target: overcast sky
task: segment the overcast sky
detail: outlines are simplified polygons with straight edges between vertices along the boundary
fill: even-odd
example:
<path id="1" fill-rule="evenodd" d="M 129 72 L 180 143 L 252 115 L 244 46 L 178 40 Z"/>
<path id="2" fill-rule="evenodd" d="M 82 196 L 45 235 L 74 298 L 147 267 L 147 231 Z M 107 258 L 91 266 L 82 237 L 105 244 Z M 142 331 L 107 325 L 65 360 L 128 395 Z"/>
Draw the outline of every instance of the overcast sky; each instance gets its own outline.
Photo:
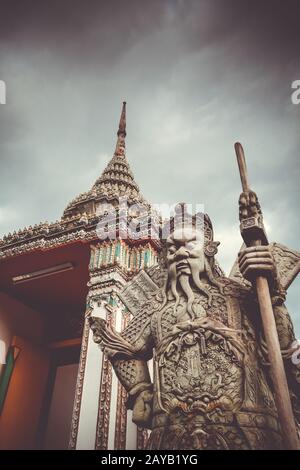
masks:
<path id="1" fill-rule="evenodd" d="M 221 241 L 219 259 L 225 270 L 229 271 L 241 243 L 238 225 L 238 197 L 241 190 L 233 145 L 239 139 L 245 148 L 252 187 L 259 195 L 270 239 L 300 250 L 299 193 L 300 107 L 291 103 L 291 83 L 300 78 L 300 2 L 269 0 L 122 1 L 80 0 L 0 0 L 0 80 L 5 80 L 7 88 L 7 105 L 0 105 L 0 235 L 45 220 L 51 221 L 59 218 L 68 202 L 81 192 L 88 190 L 101 173 L 114 151 L 117 127 L 122 101 L 127 100 L 127 156 L 136 179 L 146 198 L 152 203 L 203 203 L 214 224 L 216 239 Z M 300 300 L 297 295 L 300 285 L 299 278 L 290 290 L 289 308 L 297 325 L 297 334 L 300 338 Z"/>

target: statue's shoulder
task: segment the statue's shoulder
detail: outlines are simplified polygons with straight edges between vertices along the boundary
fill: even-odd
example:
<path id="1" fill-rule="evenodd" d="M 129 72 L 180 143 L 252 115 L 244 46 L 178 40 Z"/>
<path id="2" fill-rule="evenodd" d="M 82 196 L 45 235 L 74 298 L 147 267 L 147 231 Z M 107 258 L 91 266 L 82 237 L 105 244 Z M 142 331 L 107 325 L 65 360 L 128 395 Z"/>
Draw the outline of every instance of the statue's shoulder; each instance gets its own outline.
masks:
<path id="1" fill-rule="evenodd" d="M 276 265 L 278 276 L 278 280 L 280 285 L 285 292 L 294 280 L 300 271 L 300 252 L 289 248 L 279 243 L 273 242 L 269 246 Z M 229 279 L 249 288 L 251 285 L 242 275 L 239 269 L 237 258 L 229 275 Z"/>
<path id="2" fill-rule="evenodd" d="M 245 283 L 238 280 L 223 276 L 220 280 L 224 287 L 224 292 L 230 294 L 240 294 L 245 295 L 245 294 L 249 295 L 251 293 L 252 289 L 252 285 L 246 281 Z"/>
<path id="3" fill-rule="evenodd" d="M 243 298 L 251 296 L 253 291 L 252 285 L 247 281 L 243 279 L 230 277 L 225 277 L 227 276 L 223 275 L 218 278 L 218 283 L 221 288 L 220 290 L 225 297 L 230 296 L 235 297 L 239 297 Z"/>
<path id="4" fill-rule="evenodd" d="M 283 289 L 287 290 L 296 277 L 300 271 L 300 252 L 289 248 L 281 244 L 277 243 L 271 243 L 271 250 L 275 261 L 280 283 Z"/>
<path id="5" fill-rule="evenodd" d="M 165 284 L 167 277 L 167 271 L 158 265 L 156 265 L 146 270 L 142 270 L 130 280 L 118 295 L 124 304 L 134 317 L 142 311 L 147 310 L 150 315 L 157 307 L 160 302 L 162 302 L 161 295 L 162 288 Z"/>

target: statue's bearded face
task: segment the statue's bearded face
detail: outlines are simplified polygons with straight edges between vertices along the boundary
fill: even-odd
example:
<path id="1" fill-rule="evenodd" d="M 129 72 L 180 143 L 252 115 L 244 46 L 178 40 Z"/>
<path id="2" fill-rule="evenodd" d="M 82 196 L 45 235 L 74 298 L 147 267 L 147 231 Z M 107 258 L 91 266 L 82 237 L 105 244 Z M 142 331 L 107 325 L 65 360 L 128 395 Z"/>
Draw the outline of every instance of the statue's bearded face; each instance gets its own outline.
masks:
<path id="1" fill-rule="evenodd" d="M 205 265 L 203 237 L 203 233 L 196 231 L 193 227 L 180 230 L 174 231 L 167 240 L 168 283 L 167 289 L 170 289 L 175 299 L 177 305 L 179 299 L 178 290 L 181 289 L 186 296 L 188 301 L 187 311 L 191 314 L 194 297 L 192 285 L 193 284 L 202 291 L 203 286 L 200 280 L 200 275 L 205 271 Z"/>

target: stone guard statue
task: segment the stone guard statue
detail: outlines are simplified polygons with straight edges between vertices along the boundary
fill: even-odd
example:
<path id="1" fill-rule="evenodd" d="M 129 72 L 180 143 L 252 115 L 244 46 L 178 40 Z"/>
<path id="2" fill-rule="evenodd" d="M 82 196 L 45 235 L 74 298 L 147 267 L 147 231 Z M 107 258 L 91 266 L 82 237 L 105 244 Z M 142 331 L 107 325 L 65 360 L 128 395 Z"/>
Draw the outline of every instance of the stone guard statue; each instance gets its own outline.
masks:
<path id="1" fill-rule="evenodd" d="M 204 214 L 204 225 L 202 234 L 193 226 L 173 231 L 166 242 L 164 262 L 138 274 L 121 292 L 120 297 L 134 317 L 121 335 L 115 331 L 101 318 L 89 318 L 95 339 L 107 354 L 120 381 L 128 392 L 128 407 L 133 409 L 133 421 L 140 426 L 151 429 L 147 449 L 181 450 L 196 449 L 282 449 L 283 445 L 270 377 L 267 349 L 265 344 L 257 300 L 251 281 L 258 271 L 268 275 L 275 318 L 288 381 L 295 419 L 299 430 L 300 416 L 300 361 L 294 334 L 292 322 L 284 303 L 286 290 L 300 269 L 300 254 L 276 243 L 266 246 L 244 248 L 241 252 L 229 278 L 224 276 L 215 259 L 218 243 L 213 240 L 213 228 L 208 216 Z M 147 363 L 153 357 L 153 382 L 151 381 Z"/>

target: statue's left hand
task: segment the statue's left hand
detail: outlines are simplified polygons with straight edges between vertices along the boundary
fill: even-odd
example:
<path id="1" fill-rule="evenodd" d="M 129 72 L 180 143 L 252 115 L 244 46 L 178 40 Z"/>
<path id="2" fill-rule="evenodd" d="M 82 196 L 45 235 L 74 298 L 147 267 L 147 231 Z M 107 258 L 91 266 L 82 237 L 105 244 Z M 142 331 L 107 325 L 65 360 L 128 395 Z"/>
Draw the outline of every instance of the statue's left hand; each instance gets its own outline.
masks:
<path id="1" fill-rule="evenodd" d="M 241 251 L 238 256 L 239 269 L 244 278 L 251 282 L 258 276 L 262 275 L 267 277 L 271 286 L 274 286 L 277 276 L 276 266 L 269 246 L 257 246 L 245 248 Z"/>
<path id="2" fill-rule="evenodd" d="M 144 390 L 137 396 L 133 410 L 133 414 L 132 418 L 133 422 L 139 426 L 150 428 L 151 427 L 152 407 L 153 393 L 148 390 Z"/>

